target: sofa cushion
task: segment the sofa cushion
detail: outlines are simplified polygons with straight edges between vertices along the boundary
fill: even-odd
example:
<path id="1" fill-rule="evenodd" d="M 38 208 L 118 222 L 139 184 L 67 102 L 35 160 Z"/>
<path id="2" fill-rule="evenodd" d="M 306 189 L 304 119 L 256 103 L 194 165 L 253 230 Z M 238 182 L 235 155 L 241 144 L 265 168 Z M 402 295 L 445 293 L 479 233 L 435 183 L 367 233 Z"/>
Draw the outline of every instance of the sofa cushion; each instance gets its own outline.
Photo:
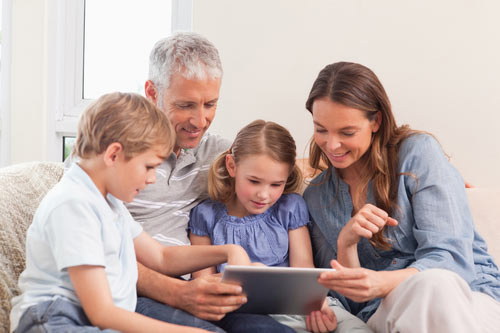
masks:
<path id="1" fill-rule="evenodd" d="M 485 239 L 488 246 L 488 251 L 494 258 L 497 265 L 500 265 L 500 215 L 497 209 L 500 205 L 500 189 L 476 188 L 472 188 L 466 190 L 470 205 L 471 212 L 477 229 L 481 236 Z"/>
<path id="2" fill-rule="evenodd" d="M 9 332 L 9 315 L 11 308 L 10 299 L 19 294 L 17 280 L 25 265 L 25 237 L 27 229 L 32 221 L 33 215 L 39 203 L 49 189 L 57 183 L 63 174 L 63 163 L 47 162 L 30 162 L 10 166 L 0 169 L 0 331 Z"/>

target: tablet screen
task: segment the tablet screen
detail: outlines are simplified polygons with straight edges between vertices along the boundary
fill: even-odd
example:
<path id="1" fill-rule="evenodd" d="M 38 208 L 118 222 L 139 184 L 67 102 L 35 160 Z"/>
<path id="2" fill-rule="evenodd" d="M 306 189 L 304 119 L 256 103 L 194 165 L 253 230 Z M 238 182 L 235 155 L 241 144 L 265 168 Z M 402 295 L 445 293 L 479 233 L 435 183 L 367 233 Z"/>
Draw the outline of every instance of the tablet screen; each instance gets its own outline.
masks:
<path id="1" fill-rule="evenodd" d="M 222 280 L 229 282 L 236 283 L 242 286 L 244 292 L 247 296 L 247 302 L 239 308 L 236 312 L 265 314 L 295 314 L 306 315 L 315 310 L 319 310 L 329 290 L 317 282 L 319 275 L 323 272 L 333 271 L 332 269 L 282 267 L 246 266 L 233 266 L 229 265 L 224 270 Z"/>

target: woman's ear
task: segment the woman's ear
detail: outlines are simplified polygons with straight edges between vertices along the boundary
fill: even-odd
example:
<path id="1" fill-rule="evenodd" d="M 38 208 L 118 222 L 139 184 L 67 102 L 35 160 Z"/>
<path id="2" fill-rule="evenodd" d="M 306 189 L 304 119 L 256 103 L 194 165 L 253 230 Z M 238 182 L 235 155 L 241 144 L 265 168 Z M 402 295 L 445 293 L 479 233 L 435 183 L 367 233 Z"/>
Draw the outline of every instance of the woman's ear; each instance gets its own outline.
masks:
<path id="1" fill-rule="evenodd" d="M 375 118 L 372 122 L 372 133 L 376 133 L 379 129 L 382 121 L 382 115 L 381 111 L 377 111 Z"/>
<path id="2" fill-rule="evenodd" d="M 236 165 L 234 159 L 234 158 L 231 154 L 227 154 L 225 157 L 225 160 L 226 168 L 230 176 L 234 178 L 235 177 Z"/>
<path id="3" fill-rule="evenodd" d="M 112 142 L 106 149 L 103 155 L 104 163 L 108 166 L 112 166 L 123 154 L 123 147 L 120 143 L 116 142 Z"/>

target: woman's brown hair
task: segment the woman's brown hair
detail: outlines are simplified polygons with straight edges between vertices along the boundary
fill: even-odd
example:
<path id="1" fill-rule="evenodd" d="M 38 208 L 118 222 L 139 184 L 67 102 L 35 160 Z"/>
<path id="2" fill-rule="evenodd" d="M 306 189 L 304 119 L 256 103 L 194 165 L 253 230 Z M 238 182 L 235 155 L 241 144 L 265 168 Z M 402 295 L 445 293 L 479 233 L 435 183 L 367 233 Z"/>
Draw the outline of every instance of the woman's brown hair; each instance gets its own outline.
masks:
<path id="1" fill-rule="evenodd" d="M 235 195 L 235 186 L 234 179 L 230 176 L 226 167 L 226 156 L 231 153 L 237 166 L 242 159 L 250 156 L 261 155 L 266 155 L 276 161 L 285 163 L 290 166 L 290 172 L 285 186 L 284 193 L 291 193 L 296 191 L 302 183 L 302 175 L 300 170 L 296 164 L 296 147 L 295 142 L 289 131 L 280 125 L 271 121 L 255 120 L 239 131 L 230 149 L 219 156 L 213 163 L 210 170 L 208 188 L 209 194 L 212 199 L 226 203 L 232 200 Z"/>
<path id="2" fill-rule="evenodd" d="M 345 62 L 339 62 L 325 66 L 320 72 L 313 85 L 306 103 L 306 108 L 312 113 L 315 100 L 326 97 L 332 101 L 343 105 L 364 111 L 366 118 L 374 121 L 379 111 L 381 116 L 381 123 L 377 132 L 373 133 L 371 145 L 360 161 L 362 166 L 360 185 L 358 189 L 359 193 L 366 191 L 369 182 L 372 181 L 374 195 L 377 206 L 391 215 L 397 206 L 396 202 L 398 169 L 398 154 L 400 143 L 409 136 L 418 132 L 411 129 L 406 125 L 397 127 L 389 99 L 381 83 L 375 74 L 368 68 L 360 64 Z M 311 139 L 309 160 L 310 166 L 316 170 L 324 170 L 323 164 L 329 169 L 333 167 L 331 163 L 315 142 Z M 384 236 L 385 227 L 369 240 L 375 246 L 382 249 L 390 249 L 390 244 Z"/>

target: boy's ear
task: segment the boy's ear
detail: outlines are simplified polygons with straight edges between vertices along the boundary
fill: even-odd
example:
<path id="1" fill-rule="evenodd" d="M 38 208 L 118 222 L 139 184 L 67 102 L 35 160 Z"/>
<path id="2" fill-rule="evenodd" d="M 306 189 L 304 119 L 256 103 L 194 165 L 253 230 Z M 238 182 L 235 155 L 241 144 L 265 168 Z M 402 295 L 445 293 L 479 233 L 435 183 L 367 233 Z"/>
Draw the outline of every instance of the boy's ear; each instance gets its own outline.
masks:
<path id="1" fill-rule="evenodd" d="M 230 176 L 234 178 L 235 176 L 235 171 L 236 167 L 235 163 L 234 158 L 231 154 L 227 154 L 225 157 L 226 169 L 227 169 Z"/>
<path id="2" fill-rule="evenodd" d="M 145 83 L 145 95 L 147 99 L 153 103 L 153 104 L 158 105 L 158 90 L 154 83 L 150 80 L 147 80 Z"/>
<path id="3" fill-rule="evenodd" d="M 123 154 L 123 147 L 120 143 L 116 142 L 112 142 L 106 149 L 103 155 L 104 161 L 107 166 L 111 166 L 117 161 L 121 154 L 122 156 Z"/>

